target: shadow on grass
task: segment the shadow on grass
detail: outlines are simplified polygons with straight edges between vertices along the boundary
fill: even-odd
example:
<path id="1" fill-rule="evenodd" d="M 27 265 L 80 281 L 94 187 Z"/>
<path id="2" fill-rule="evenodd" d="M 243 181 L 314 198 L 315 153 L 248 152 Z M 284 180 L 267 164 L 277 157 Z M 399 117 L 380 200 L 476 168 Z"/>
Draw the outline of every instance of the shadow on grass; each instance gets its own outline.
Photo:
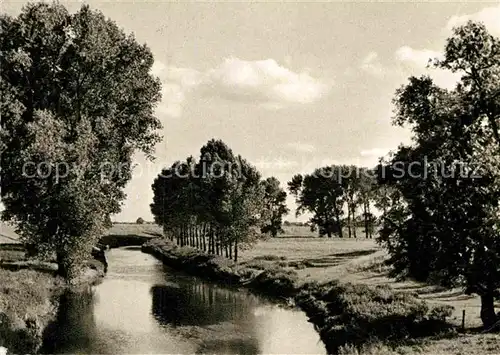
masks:
<path id="1" fill-rule="evenodd" d="M 464 295 L 463 291 L 454 291 L 456 292 L 442 294 L 438 295 L 434 295 L 428 298 L 436 299 L 440 299 L 453 298 L 458 297 L 465 296 L 468 298 L 473 298 L 475 297 L 471 296 Z M 444 291 L 446 291 L 445 289 Z M 439 292 L 438 290 L 437 292 Z M 443 292 L 442 290 L 441 292 Z"/>
<path id="2" fill-rule="evenodd" d="M 335 253 L 330 256 L 332 256 L 346 258 L 358 257 L 367 255 L 372 254 L 380 250 L 376 249 L 368 249 L 366 250 L 358 250 L 349 252 L 339 253 Z"/>
<path id="3" fill-rule="evenodd" d="M 0 244 L 0 250 L 9 251 L 25 251 L 25 247 L 23 244 L 17 243 L 3 243 L 5 244 Z"/>
<path id="4" fill-rule="evenodd" d="M 301 262 L 308 267 L 314 268 L 317 267 L 330 267 L 339 265 L 347 260 L 355 258 L 372 254 L 378 251 L 377 249 L 369 249 L 365 250 L 358 250 L 349 252 L 337 253 L 332 254 L 324 257 L 318 258 L 314 258 L 305 259 Z"/>
<path id="5" fill-rule="evenodd" d="M 0 264 L 0 268 L 5 270 L 12 271 L 18 271 L 26 269 L 33 270 L 39 272 L 48 274 L 53 275 L 55 275 L 57 268 L 52 265 L 36 264 L 31 263 L 7 262 L 9 263 L 4 263 Z"/>
<path id="6" fill-rule="evenodd" d="M 389 273 L 387 270 L 386 272 L 378 273 L 368 276 L 361 278 L 361 280 L 371 280 L 379 278 L 388 277 L 389 277 Z"/>

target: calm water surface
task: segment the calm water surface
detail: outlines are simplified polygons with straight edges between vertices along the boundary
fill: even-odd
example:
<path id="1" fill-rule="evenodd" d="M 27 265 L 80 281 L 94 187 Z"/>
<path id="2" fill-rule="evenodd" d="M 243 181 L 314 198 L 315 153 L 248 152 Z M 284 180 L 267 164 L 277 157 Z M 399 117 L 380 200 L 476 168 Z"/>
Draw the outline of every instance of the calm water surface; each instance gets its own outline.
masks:
<path id="1" fill-rule="evenodd" d="M 244 291 L 229 290 L 170 269 L 151 256 L 131 247 L 110 250 L 107 254 L 109 266 L 107 275 L 102 283 L 82 293 L 65 295 L 62 300 L 58 319 L 48 332 L 44 352 L 62 354 L 171 354 L 175 353 L 260 354 L 326 354 L 325 348 L 313 327 L 302 312 L 283 309 L 261 298 Z"/>

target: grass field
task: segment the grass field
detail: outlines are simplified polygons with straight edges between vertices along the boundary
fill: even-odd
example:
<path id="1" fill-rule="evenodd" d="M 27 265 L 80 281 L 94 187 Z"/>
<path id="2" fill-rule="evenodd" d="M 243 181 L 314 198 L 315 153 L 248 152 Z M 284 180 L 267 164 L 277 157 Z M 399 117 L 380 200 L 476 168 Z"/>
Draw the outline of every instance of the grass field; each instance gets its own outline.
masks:
<path id="1" fill-rule="evenodd" d="M 18 237 L 14 230 L 14 228 L 10 225 L 3 222 L 0 222 L 0 244 L 7 243 L 16 243 L 18 239 Z"/>
<path id="2" fill-rule="evenodd" d="M 416 292 L 421 298 L 433 303 L 455 306 L 455 311 L 451 319 L 457 325 L 461 323 L 463 310 L 466 310 L 466 327 L 477 327 L 481 325 L 479 316 L 480 308 L 480 302 L 479 297 L 466 295 L 459 289 L 446 290 L 440 287 L 411 281 L 398 282 L 392 278 L 388 277 L 389 268 L 382 263 L 387 257 L 386 252 L 371 239 L 360 238 L 356 239 L 342 238 L 317 238 L 311 239 L 295 238 L 275 238 L 260 242 L 252 248 L 241 253 L 241 260 L 245 261 L 270 255 L 285 257 L 289 261 L 301 261 L 306 267 L 296 270 L 302 282 L 316 281 L 321 283 L 333 280 L 371 285 L 387 285 L 396 290 Z"/>

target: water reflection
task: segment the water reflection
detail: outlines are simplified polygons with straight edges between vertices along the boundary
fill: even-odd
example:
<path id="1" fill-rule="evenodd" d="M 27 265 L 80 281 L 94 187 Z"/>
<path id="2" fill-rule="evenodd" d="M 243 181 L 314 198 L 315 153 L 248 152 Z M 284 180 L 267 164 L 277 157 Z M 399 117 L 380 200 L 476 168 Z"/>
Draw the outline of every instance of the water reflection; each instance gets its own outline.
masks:
<path id="1" fill-rule="evenodd" d="M 263 354 L 259 346 L 259 342 L 253 339 L 244 340 L 246 339 L 222 340 L 216 340 L 208 340 L 202 343 L 202 345 L 197 349 L 196 354 L 245 354 L 252 355 Z"/>
<path id="2" fill-rule="evenodd" d="M 164 325 L 182 326 L 191 325 L 205 326 L 215 324 L 232 320 L 237 323 L 248 323 L 252 314 L 251 309 L 256 305 L 251 301 L 251 297 L 243 298 L 241 294 L 234 291 L 216 287 L 214 285 L 202 283 L 185 283 L 182 282 L 176 287 L 169 285 L 156 285 L 151 288 L 152 300 L 152 313 L 159 322 Z"/>
<path id="3" fill-rule="evenodd" d="M 266 353 L 325 354 L 324 346 L 319 341 L 319 337 L 303 313 L 281 309 L 249 293 L 223 288 L 166 268 L 154 258 L 137 250 L 115 249 L 107 253 L 109 267 L 108 274 L 102 284 L 78 294 L 66 293 L 61 299 L 57 321 L 47 329 L 43 353 L 70 354 L 99 354 L 190 353 L 261 354 Z"/>
<path id="4" fill-rule="evenodd" d="M 93 289 L 89 287 L 85 290 L 81 290 L 77 293 L 73 292 L 67 292 L 62 295 L 59 300 L 59 307 L 55 322 L 47 327 L 44 336 L 46 340 L 41 350 L 44 354 L 62 353 L 68 354 L 75 353 L 83 349 L 87 349 L 91 352 L 98 351 L 101 353 L 112 353 L 112 349 L 107 349 L 105 344 L 100 344 L 97 340 L 97 328 L 94 310 L 95 294 Z"/>

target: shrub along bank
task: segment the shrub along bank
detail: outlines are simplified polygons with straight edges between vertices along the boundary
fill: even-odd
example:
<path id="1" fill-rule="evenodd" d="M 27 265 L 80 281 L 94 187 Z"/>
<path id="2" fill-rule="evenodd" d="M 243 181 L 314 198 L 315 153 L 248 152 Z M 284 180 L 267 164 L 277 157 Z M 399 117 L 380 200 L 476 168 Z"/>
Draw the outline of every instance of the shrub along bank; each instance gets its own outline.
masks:
<path id="1" fill-rule="evenodd" d="M 364 285 L 342 284 L 335 282 L 324 284 L 302 284 L 292 266 L 282 258 L 272 256 L 257 258 L 241 263 L 237 263 L 221 257 L 210 255 L 190 247 L 179 247 L 165 239 L 154 239 L 143 245 L 142 251 L 151 254 L 161 260 L 167 265 L 187 272 L 191 274 L 232 286 L 243 286 L 275 298 L 292 298 L 295 302 L 307 315 L 318 331 L 326 347 L 328 353 L 338 353 L 339 349 L 346 346 L 362 347 L 368 343 L 379 342 L 395 346 L 406 340 L 429 336 L 451 330 L 452 326 L 445 321 L 451 315 L 452 307 L 431 306 L 413 294 L 394 291 L 388 287 L 371 287 Z"/>
<path id="2" fill-rule="evenodd" d="M 49 323 L 55 319 L 57 311 L 59 298 L 68 288 L 75 289 L 97 283 L 105 276 L 105 265 L 102 261 L 90 260 L 84 269 L 81 275 L 72 285 L 68 286 L 62 278 L 55 276 L 56 264 L 46 262 L 44 263 L 31 260 L 24 260 L 18 255 L 14 255 L 11 250 L 7 253 L 0 249 L 0 347 L 8 348 L 8 354 L 35 354 L 43 344 L 43 333 Z"/>

